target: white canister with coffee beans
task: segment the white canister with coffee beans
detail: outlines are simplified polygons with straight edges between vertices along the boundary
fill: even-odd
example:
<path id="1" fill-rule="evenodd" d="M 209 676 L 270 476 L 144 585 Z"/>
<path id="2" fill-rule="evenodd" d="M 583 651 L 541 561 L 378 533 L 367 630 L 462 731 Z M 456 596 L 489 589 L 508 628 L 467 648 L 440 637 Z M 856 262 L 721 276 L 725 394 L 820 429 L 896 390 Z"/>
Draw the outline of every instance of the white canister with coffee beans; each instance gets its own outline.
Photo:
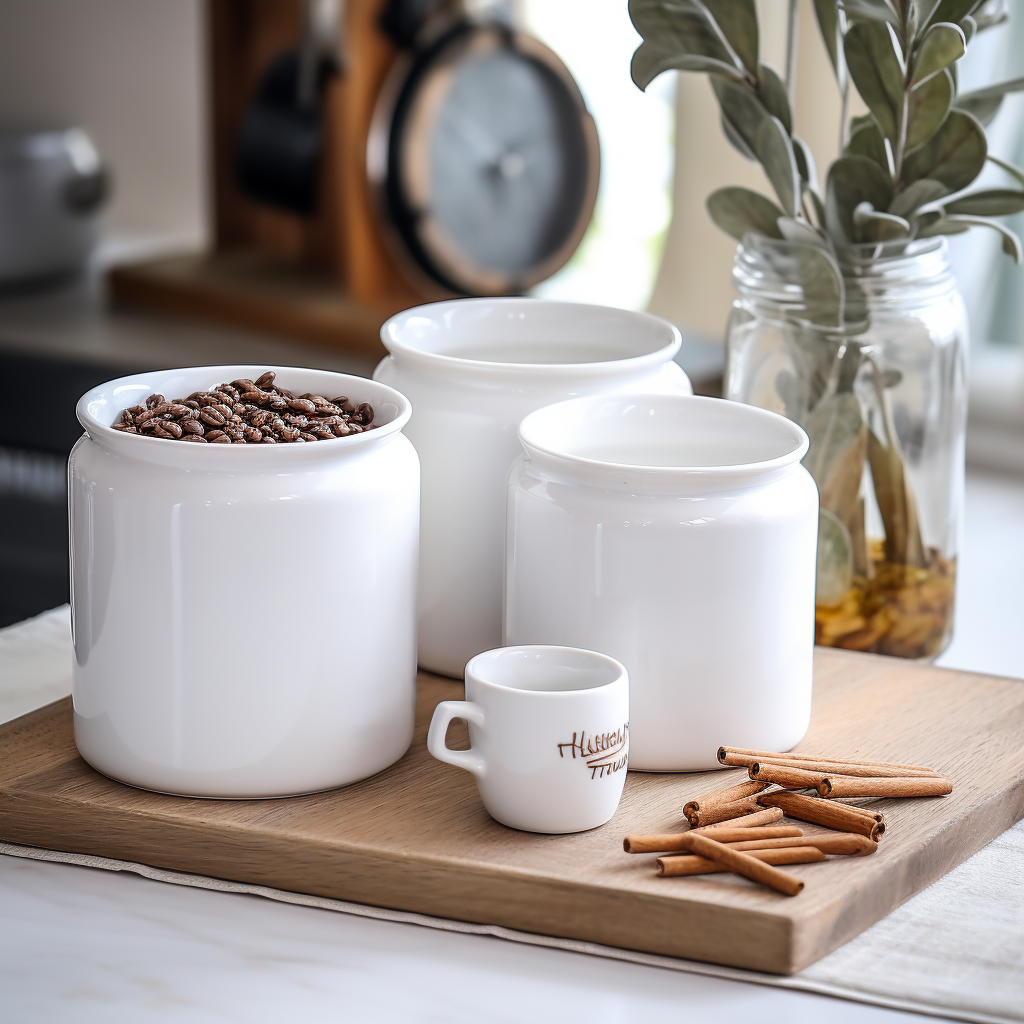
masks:
<path id="1" fill-rule="evenodd" d="M 238 387 L 210 394 L 220 382 L 252 383 L 266 367 L 213 366 L 138 374 L 96 387 L 80 400 L 77 412 L 85 431 L 70 460 L 74 715 L 76 743 L 84 759 L 105 775 L 141 788 L 202 797 L 237 798 L 279 797 L 337 787 L 380 772 L 404 754 L 413 734 L 416 662 L 415 599 L 418 550 L 419 467 L 416 452 L 401 432 L 411 413 L 410 401 L 389 387 L 360 378 L 309 369 L 279 369 L 276 384 L 267 375 L 252 394 Z M 144 400 L 155 393 L 189 399 L 155 405 Z"/>
<path id="2" fill-rule="evenodd" d="M 673 360 L 682 342 L 676 327 L 649 314 L 584 304 L 519 298 L 475 298 L 440 302 L 409 309 L 389 319 L 380 334 L 390 354 L 378 366 L 373 377 L 409 395 L 415 410 L 406 432 L 418 451 L 422 467 L 421 562 L 419 597 L 419 661 L 424 669 L 461 678 L 469 659 L 501 644 L 505 493 L 509 469 L 521 451 L 516 431 L 524 415 L 549 404 L 579 396 L 628 391 L 692 394 L 691 382 Z"/>

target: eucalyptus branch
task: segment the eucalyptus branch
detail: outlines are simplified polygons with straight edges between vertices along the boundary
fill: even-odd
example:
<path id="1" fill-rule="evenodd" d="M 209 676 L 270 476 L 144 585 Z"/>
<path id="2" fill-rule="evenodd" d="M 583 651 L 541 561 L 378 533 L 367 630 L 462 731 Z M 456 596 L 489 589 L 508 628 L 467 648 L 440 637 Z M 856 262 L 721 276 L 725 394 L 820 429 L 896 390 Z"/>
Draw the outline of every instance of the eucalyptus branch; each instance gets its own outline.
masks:
<path id="1" fill-rule="evenodd" d="M 798 0 L 789 0 L 787 31 L 785 73 L 785 81 L 787 96 L 791 110 L 795 107 L 796 69 L 799 21 L 799 15 Z"/>

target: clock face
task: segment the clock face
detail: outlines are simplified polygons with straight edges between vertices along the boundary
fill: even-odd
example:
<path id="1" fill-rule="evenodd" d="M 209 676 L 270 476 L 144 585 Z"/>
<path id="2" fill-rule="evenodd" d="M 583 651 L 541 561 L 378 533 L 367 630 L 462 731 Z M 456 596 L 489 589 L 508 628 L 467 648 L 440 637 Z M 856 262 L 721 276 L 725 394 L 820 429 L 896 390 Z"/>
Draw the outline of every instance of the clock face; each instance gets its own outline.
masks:
<path id="1" fill-rule="evenodd" d="M 516 293 L 549 276 L 572 255 L 589 221 L 596 196 L 599 158 L 596 131 L 574 82 L 554 55 L 540 44 L 499 27 L 466 27 L 425 54 L 409 75 L 392 119 L 389 143 L 387 197 L 391 217 L 414 260 L 439 283 L 453 291 L 474 294 Z"/>

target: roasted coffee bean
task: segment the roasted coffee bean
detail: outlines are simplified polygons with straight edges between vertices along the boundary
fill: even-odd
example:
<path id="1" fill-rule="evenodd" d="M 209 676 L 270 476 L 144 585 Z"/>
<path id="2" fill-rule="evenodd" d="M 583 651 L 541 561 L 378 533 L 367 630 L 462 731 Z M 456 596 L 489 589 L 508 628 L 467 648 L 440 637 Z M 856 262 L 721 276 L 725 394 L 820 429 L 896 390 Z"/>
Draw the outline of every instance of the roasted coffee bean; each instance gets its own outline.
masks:
<path id="1" fill-rule="evenodd" d="M 204 391 L 195 391 L 188 398 L 169 401 L 154 393 L 144 404 L 124 410 L 118 423 L 112 425 L 119 431 L 169 439 L 194 440 L 206 443 L 300 443 L 330 440 L 372 429 L 373 409 L 367 402 L 357 407 L 344 395 L 330 402 L 323 395 L 307 392 L 297 398 L 289 391 L 276 385 L 274 371 L 269 371 L 254 382 L 245 378 Z"/>
<path id="2" fill-rule="evenodd" d="M 211 406 L 203 409 L 200 413 L 200 419 L 208 425 L 218 427 L 226 422 L 227 417 L 215 407 Z"/>

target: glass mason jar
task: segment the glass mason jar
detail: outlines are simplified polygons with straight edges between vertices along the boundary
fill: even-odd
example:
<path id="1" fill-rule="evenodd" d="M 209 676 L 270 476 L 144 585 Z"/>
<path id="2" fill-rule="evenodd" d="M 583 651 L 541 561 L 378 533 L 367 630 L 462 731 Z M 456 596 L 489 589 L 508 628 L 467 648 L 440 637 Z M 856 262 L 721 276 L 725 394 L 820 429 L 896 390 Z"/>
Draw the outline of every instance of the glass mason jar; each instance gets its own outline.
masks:
<path id="1" fill-rule="evenodd" d="M 816 642 L 823 645 L 928 660 L 945 649 L 952 635 L 956 564 L 963 498 L 968 330 L 964 305 L 954 283 L 944 238 L 855 246 L 841 254 L 841 264 L 806 246 L 748 234 L 737 250 L 733 275 L 738 294 L 727 329 L 725 397 L 781 413 L 805 427 L 811 442 L 804 464 L 818 484 L 820 501 L 816 602 Z"/>

